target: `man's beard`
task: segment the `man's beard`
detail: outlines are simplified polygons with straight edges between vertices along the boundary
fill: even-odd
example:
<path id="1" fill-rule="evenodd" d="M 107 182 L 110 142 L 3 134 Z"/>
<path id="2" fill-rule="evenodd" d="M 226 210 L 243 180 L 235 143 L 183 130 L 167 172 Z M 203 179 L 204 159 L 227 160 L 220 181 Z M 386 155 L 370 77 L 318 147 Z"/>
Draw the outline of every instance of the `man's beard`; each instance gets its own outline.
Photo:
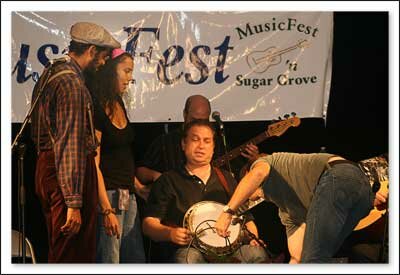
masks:
<path id="1" fill-rule="evenodd" d="M 83 70 L 83 73 L 86 80 L 91 79 L 93 79 L 96 74 L 97 70 L 98 59 L 97 55 L 96 55 L 93 60 L 91 60 L 87 67 Z"/>

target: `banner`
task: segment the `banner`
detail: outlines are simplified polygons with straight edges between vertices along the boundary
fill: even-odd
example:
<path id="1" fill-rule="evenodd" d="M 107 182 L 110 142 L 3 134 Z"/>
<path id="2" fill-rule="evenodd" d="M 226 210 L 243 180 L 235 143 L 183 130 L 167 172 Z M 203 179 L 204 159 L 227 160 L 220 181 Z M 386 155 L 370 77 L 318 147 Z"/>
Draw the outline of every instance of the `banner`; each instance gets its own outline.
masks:
<path id="1" fill-rule="evenodd" d="M 300 117 L 325 117 L 329 98 L 333 34 L 333 12 L 13 12 L 12 19 L 12 122 L 22 122 L 29 108 L 33 87 L 48 60 L 59 57 L 66 52 L 70 39 L 69 31 L 72 24 L 79 21 L 93 22 L 105 26 L 134 58 L 135 66 L 133 74 L 135 81 L 124 98 L 130 122 L 174 122 L 183 120 L 182 112 L 186 98 L 194 94 L 201 94 L 210 99 L 212 110 L 219 110 L 224 121 L 243 121 L 272 120 L 294 112 Z"/>

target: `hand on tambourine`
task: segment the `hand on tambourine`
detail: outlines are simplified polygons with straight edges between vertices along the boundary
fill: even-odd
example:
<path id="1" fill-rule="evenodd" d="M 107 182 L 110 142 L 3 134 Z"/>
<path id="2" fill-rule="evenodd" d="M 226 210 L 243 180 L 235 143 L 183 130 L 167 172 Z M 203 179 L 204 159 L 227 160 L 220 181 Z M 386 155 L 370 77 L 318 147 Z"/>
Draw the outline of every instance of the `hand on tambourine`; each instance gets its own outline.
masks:
<path id="1" fill-rule="evenodd" d="M 218 235 L 222 237 L 227 237 L 230 235 L 230 231 L 227 231 L 228 228 L 231 223 L 232 217 L 232 215 L 228 213 L 224 213 L 223 211 L 219 217 L 215 225 L 215 229 L 216 229 Z"/>
<path id="2" fill-rule="evenodd" d="M 177 228 L 171 228 L 170 234 L 170 238 L 171 242 L 172 242 L 179 245 L 188 245 L 192 238 L 191 233 L 188 229 L 180 227 L 175 227 Z"/>

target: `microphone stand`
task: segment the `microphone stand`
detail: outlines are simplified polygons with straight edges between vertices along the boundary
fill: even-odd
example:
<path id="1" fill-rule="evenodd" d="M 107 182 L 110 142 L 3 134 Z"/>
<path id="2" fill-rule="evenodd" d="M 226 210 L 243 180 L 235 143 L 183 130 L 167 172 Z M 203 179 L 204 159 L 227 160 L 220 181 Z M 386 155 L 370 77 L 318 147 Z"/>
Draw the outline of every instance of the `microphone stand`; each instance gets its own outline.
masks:
<path id="1" fill-rule="evenodd" d="M 225 134 L 224 128 L 222 124 L 222 122 L 219 126 L 220 130 L 220 134 L 222 138 L 224 149 L 224 154 L 227 158 L 226 157 L 226 162 L 228 170 L 233 177 L 235 177 L 232 171 L 228 154 L 227 145 Z"/>
<path id="2" fill-rule="evenodd" d="M 45 78 L 42 84 L 39 88 L 37 96 L 32 104 L 30 109 L 25 118 L 21 127 L 12 144 L 12 153 L 18 147 L 18 189 L 19 207 L 19 211 L 18 215 L 19 217 L 18 221 L 19 221 L 18 229 L 21 234 L 19 234 L 19 238 L 22 238 L 23 241 L 19 240 L 18 245 L 22 244 L 22 262 L 26 264 L 26 256 L 25 217 L 25 206 L 26 198 L 25 194 L 24 171 L 24 158 L 26 151 L 26 145 L 22 142 L 20 140 L 25 129 L 40 98 L 52 72 L 52 64 L 50 61 L 50 65 L 45 73 Z"/>
<path id="3" fill-rule="evenodd" d="M 22 238 L 19 233 L 18 247 L 22 246 L 22 262 L 25 263 L 26 261 L 26 256 L 25 233 L 25 205 L 26 199 L 25 195 L 24 172 L 24 158 L 26 150 L 26 147 L 24 143 L 20 143 L 18 146 L 18 194 L 19 208 L 18 208 L 21 212 L 18 221 L 19 223 L 18 228 L 19 232 L 22 232 Z"/>
<path id="4" fill-rule="evenodd" d="M 242 226 L 241 228 L 245 230 L 250 237 L 252 239 L 256 240 L 259 245 L 264 249 L 269 258 L 270 258 L 272 262 L 275 257 L 276 259 L 276 255 L 274 255 L 266 246 L 262 241 L 251 232 L 248 229 L 245 223 L 245 218 L 243 215 Z"/>

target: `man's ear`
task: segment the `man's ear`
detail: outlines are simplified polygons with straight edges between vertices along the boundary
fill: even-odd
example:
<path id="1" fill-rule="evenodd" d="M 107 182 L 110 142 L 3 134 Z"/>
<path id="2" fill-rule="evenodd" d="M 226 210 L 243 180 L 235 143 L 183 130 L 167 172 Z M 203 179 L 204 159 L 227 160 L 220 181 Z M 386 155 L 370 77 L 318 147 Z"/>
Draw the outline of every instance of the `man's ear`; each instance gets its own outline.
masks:
<path id="1" fill-rule="evenodd" d="M 181 148 L 183 152 L 185 149 L 186 143 L 185 145 L 185 140 L 183 139 L 181 139 Z"/>
<path id="2" fill-rule="evenodd" d="M 94 45 L 90 45 L 88 49 L 87 50 L 89 54 L 89 55 L 92 59 L 96 56 L 97 50 L 96 46 Z"/>

